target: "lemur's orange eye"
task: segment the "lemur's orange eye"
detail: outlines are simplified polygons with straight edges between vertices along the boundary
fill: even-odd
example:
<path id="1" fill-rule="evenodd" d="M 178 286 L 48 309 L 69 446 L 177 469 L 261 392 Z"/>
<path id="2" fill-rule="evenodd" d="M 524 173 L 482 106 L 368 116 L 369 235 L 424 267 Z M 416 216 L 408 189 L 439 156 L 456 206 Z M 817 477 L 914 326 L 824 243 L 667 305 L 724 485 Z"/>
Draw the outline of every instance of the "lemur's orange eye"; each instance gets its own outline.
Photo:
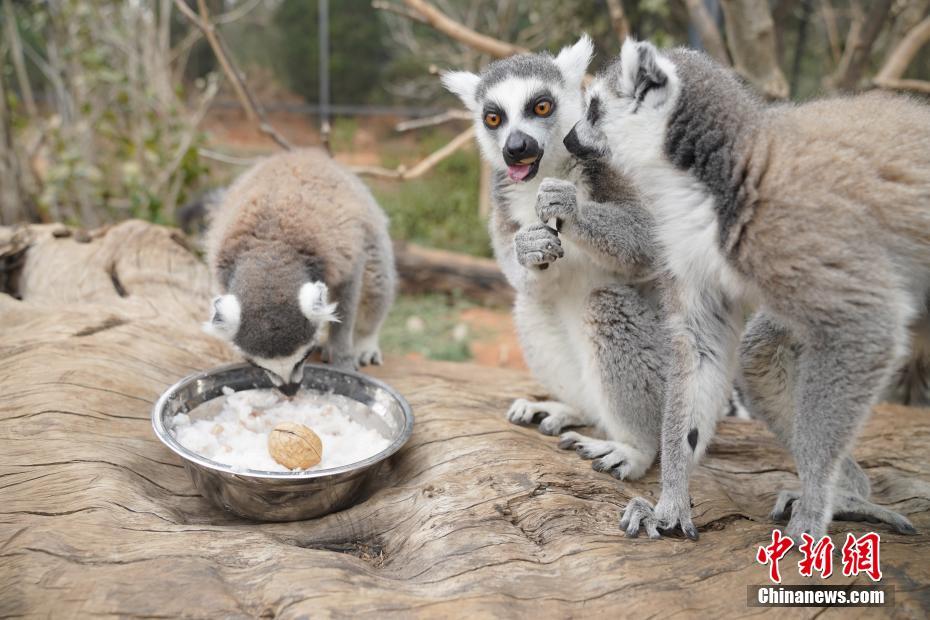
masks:
<path id="1" fill-rule="evenodd" d="M 490 112 L 485 115 L 484 120 L 485 125 L 489 128 L 495 128 L 499 126 L 501 122 L 501 116 L 496 113 Z"/>
<path id="2" fill-rule="evenodd" d="M 534 107 L 534 111 L 536 115 L 543 117 L 548 116 L 552 111 L 553 105 L 551 101 L 543 99 L 537 102 Z"/>

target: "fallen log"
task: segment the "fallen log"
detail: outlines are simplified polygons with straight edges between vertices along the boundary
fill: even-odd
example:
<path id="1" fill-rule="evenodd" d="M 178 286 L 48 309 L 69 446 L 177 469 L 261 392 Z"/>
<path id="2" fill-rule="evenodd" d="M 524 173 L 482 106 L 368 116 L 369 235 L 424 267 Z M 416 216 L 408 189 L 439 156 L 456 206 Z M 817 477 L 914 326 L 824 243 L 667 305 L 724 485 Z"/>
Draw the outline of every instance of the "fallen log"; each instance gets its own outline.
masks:
<path id="1" fill-rule="evenodd" d="M 399 242 L 394 245 L 401 292 L 412 294 L 437 293 L 459 294 L 485 305 L 506 306 L 512 304 L 514 293 L 494 260 Z"/>
<path id="2" fill-rule="evenodd" d="M 692 489 L 700 541 L 628 539 L 618 529 L 618 513 L 632 495 L 656 496 L 659 489 L 655 467 L 641 482 L 623 483 L 595 471 L 573 453 L 558 450 L 555 439 L 506 422 L 502 415 L 513 397 L 540 391 L 525 373 L 471 365 L 390 359 L 374 373 L 407 396 L 417 417 L 413 437 L 393 462 L 382 489 L 350 509 L 312 521 L 270 524 L 243 521 L 213 507 L 197 494 L 177 458 L 153 437 L 149 411 L 159 393 L 181 376 L 233 359 L 227 348 L 199 331 L 210 288 L 204 265 L 172 230 L 132 221 L 86 235 L 55 236 L 53 227 L 39 225 L 17 233 L 0 227 L 0 256 L 14 252 L 0 307 L 0 617 L 356 617 L 361 615 L 467 617 L 672 616 L 738 617 L 765 610 L 747 608 L 747 586 L 767 584 L 767 568 L 754 562 L 757 547 L 768 542 L 773 525 L 767 516 L 779 488 L 797 486 L 791 462 L 758 422 L 727 419 L 695 474 Z M 906 538 L 881 528 L 883 583 L 895 587 L 895 608 L 832 610 L 847 617 L 926 617 L 930 602 L 930 416 L 926 410 L 880 407 L 867 425 L 855 454 L 873 482 L 875 501 L 909 516 L 921 533 Z M 785 584 L 867 584 L 868 579 L 845 577 L 838 570 L 825 582 L 800 578 L 794 553 L 781 562 Z M 861 534 L 873 526 L 841 522 L 830 527 L 836 542 L 848 531 Z M 820 615 L 822 609 L 782 610 L 802 618 Z"/>

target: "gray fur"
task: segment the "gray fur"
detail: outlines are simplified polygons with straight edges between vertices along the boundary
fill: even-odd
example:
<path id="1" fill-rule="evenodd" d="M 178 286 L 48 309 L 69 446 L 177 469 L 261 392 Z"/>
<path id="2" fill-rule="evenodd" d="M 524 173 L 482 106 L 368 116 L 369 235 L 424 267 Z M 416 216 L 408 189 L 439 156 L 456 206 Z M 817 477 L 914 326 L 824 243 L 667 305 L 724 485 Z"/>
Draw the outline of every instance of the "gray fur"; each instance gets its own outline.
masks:
<path id="1" fill-rule="evenodd" d="M 799 364 L 804 355 L 805 345 L 794 337 L 789 330 L 770 315 L 759 313 L 749 323 L 741 343 L 742 387 L 753 414 L 763 420 L 783 444 L 794 452 L 805 448 L 795 433 L 796 416 L 794 396 L 798 391 L 800 369 Z M 836 480 L 837 495 L 832 507 L 831 518 L 861 521 L 883 521 L 902 533 L 914 533 L 913 525 L 903 516 L 868 502 L 871 489 L 867 476 L 850 456 L 846 455 L 842 459 L 842 465 Z M 792 506 L 800 497 L 800 492 L 782 491 L 772 514 L 773 519 L 781 522 L 791 516 Z"/>
<path id="2" fill-rule="evenodd" d="M 696 538 L 688 496 L 690 471 L 713 435 L 713 415 L 736 371 L 744 302 L 762 307 L 743 341 L 744 390 L 751 408 L 766 421 L 794 456 L 802 490 L 781 493 L 772 516 L 790 519 L 786 531 L 796 539 L 803 533 L 821 537 L 832 518 L 879 519 L 905 534 L 914 532 L 907 518 L 868 502 L 869 481 L 850 456 L 855 438 L 871 407 L 891 382 L 927 321 L 930 277 L 930 109 L 906 98 L 874 93 L 795 106 L 764 106 L 732 73 L 695 52 L 673 50 L 661 58 L 649 44 L 628 43 L 607 81 L 609 118 L 574 132 L 582 148 L 606 146 L 613 164 L 638 180 L 648 179 L 661 226 L 657 229 L 670 275 L 667 292 L 672 353 L 662 431 L 662 494 L 655 508 L 641 497 L 630 502 L 620 522 L 630 536 L 643 529 L 652 537 L 674 528 Z M 664 92 L 649 96 L 652 86 L 641 88 L 641 76 L 672 66 Z M 622 152 L 627 140 L 646 145 L 663 144 L 664 159 L 645 148 L 642 156 Z M 921 358 L 900 375 L 910 392 Z M 644 62 L 649 66 L 632 81 L 621 72 Z M 717 226 L 719 247 L 706 232 L 708 223 Z M 650 121 L 633 121 L 642 103 Z"/>
<path id="3" fill-rule="evenodd" d="M 717 211 L 721 243 L 725 244 L 746 200 L 744 182 L 748 173 L 746 159 L 742 157 L 747 143 L 753 140 L 763 114 L 763 102 L 742 85 L 738 77 L 730 72 L 722 74 L 708 57 L 692 50 L 674 49 L 667 54 L 680 69 L 679 73 L 683 86 L 675 108 L 671 114 L 666 132 L 665 153 L 669 160 L 683 170 L 689 170 L 708 188 L 715 198 L 714 205 Z"/>
<path id="4" fill-rule="evenodd" d="M 490 88 L 512 77 L 535 77 L 546 83 L 564 84 L 564 79 L 552 56 L 545 53 L 539 54 L 527 54 L 517 55 L 495 61 L 489 64 L 480 74 L 481 80 L 475 93 L 476 99 L 480 100 Z"/>
<path id="5" fill-rule="evenodd" d="M 362 181 L 320 150 L 302 149 L 267 157 L 248 170 L 225 192 L 221 205 L 213 211 L 207 241 L 208 260 L 218 294 L 234 297 L 240 309 L 237 330 L 218 311 L 213 314 L 213 332 L 229 340 L 246 359 L 264 366 L 283 383 L 299 379 L 305 356 L 318 347 L 326 360 L 345 369 L 382 361 L 377 336 L 395 296 L 396 275 L 387 219 Z M 327 300 L 318 300 L 320 307 L 302 307 L 301 293 L 304 288 L 326 291 Z M 324 340 L 323 324 L 328 324 L 328 338 Z"/>
<path id="6" fill-rule="evenodd" d="M 496 169 L 493 180 L 490 230 L 496 258 L 516 292 L 514 318 L 527 362 L 536 376 L 560 401 L 536 403 L 517 398 L 506 417 L 520 424 L 538 422 L 541 433 L 556 434 L 571 426 L 597 424 L 611 439 L 598 441 L 572 432 L 563 433 L 560 445 L 593 460 L 592 467 L 620 478 L 639 478 L 653 461 L 658 450 L 665 336 L 659 319 L 653 260 L 652 221 L 638 194 L 603 162 L 574 160 L 565 149 L 561 140 L 575 119 L 566 117 L 567 110 L 579 111 L 580 83 L 568 85 L 554 58 L 546 54 L 516 56 L 495 62 L 482 72 L 472 98 L 459 91 L 466 104 L 479 111 L 497 103 L 486 99 L 487 90 L 512 78 L 536 77 L 546 85 L 555 107 L 551 117 L 533 118 L 532 109 L 533 92 L 520 107 L 522 120 L 533 125 L 546 151 L 541 160 L 546 174 L 557 177 L 516 183 L 508 178 L 498 151 L 513 119 L 506 119 L 497 130 L 488 129 L 476 118 L 476 130 L 494 139 L 483 141 L 483 154 Z M 571 365 L 578 373 L 582 364 L 567 355 L 582 345 L 599 375 L 598 392 L 579 399 L 572 391 L 576 386 L 563 387 L 560 366 Z M 559 231 L 546 225 L 549 219 L 558 219 Z M 578 310 L 574 313 L 564 310 L 565 303 Z"/>

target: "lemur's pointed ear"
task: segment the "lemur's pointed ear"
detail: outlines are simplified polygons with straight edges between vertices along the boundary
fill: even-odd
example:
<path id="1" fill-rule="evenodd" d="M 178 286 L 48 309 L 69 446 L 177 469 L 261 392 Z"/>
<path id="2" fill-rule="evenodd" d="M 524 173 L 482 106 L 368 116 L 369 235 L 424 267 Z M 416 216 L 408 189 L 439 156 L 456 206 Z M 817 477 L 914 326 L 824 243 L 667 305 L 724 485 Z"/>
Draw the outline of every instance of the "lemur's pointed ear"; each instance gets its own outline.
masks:
<path id="1" fill-rule="evenodd" d="M 648 93 L 658 91 L 663 92 L 668 84 L 668 75 L 661 65 L 659 52 L 650 42 L 638 42 L 631 38 L 627 38 L 622 46 L 620 58 L 621 71 L 620 78 L 622 94 L 633 98 L 638 101 L 642 101 Z M 664 97 L 656 103 L 664 101 Z"/>
<path id="2" fill-rule="evenodd" d="M 478 75 L 465 71 L 446 71 L 441 74 L 441 82 L 445 88 L 460 98 L 467 109 L 474 110 L 477 106 L 475 95 L 480 79 Z"/>
<path id="3" fill-rule="evenodd" d="M 328 288 L 325 283 L 320 281 L 303 283 L 299 293 L 299 304 L 302 312 L 309 320 L 317 323 L 334 322 L 340 322 L 335 313 L 338 303 L 328 303 Z"/>
<path id="4" fill-rule="evenodd" d="M 580 84 L 591 61 L 593 54 L 593 44 L 591 39 L 587 34 L 583 34 L 579 40 L 574 44 L 563 48 L 555 58 L 555 62 L 559 67 L 569 84 Z"/>
<path id="5" fill-rule="evenodd" d="M 211 319 L 203 324 L 203 330 L 207 333 L 231 342 L 237 334 L 241 321 L 241 307 L 237 298 L 231 294 L 215 297 L 211 304 L 213 309 Z"/>

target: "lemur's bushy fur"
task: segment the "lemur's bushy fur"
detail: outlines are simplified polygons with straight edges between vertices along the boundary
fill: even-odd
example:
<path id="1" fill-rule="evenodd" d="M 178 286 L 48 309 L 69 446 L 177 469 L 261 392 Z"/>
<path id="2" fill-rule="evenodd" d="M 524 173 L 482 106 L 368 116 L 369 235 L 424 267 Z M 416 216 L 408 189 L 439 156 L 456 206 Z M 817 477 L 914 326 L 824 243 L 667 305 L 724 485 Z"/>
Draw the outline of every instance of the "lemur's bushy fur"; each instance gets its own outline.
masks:
<path id="1" fill-rule="evenodd" d="M 856 433 L 873 405 L 904 365 L 911 347 L 925 357 L 926 345 L 910 346 L 925 327 L 930 289 L 930 108 L 905 97 L 879 93 L 829 99 L 802 105 L 766 105 L 731 72 L 696 51 L 659 52 L 649 44 L 627 41 L 618 60 L 589 89 L 589 113 L 567 141 L 608 158 L 616 171 L 629 175 L 650 200 L 666 271 L 672 359 L 669 372 L 662 441 L 662 495 L 654 510 L 647 500 L 633 499 L 620 522 L 632 536 L 642 528 L 651 536 L 675 527 L 696 538 L 688 492 L 689 472 L 713 435 L 715 412 L 725 400 L 737 369 L 745 306 L 762 308 L 749 325 L 742 345 L 743 379 L 750 408 L 767 422 L 794 455 L 802 489 L 781 494 L 773 516 L 790 518 L 786 531 L 798 540 L 802 532 L 821 537 L 833 516 L 885 521 L 901 532 L 914 531 L 907 518 L 869 502 L 869 481 L 850 456 Z"/>
<path id="2" fill-rule="evenodd" d="M 322 327 L 328 325 L 328 337 L 323 348 L 324 358 L 345 369 L 382 361 L 378 341 L 379 330 L 395 296 L 396 276 L 386 217 L 362 182 L 321 150 L 307 149 L 270 156 L 243 174 L 224 194 L 221 204 L 213 211 L 206 241 L 208 261 L 219 297 L 214 300 L 214 314 L 206 329 L 230 341 L 247 359 L 273 372 L 279 382 L 298 381 L 305 357 L 321 342 Z"/>
<path id="3" fill-rule="evenodd" d="M 535 402 L 517 398 L 507 415 L 515 423 L 540 422 L 540 432 L 555 435 L 570 426 L 593 424 L 601 428 L 609 440 L 590 439 L 575 432 L 562 433 L 560 447 L 573 447 L 597 468 L 620 478 L 640 478 L 653 461 L 658 449 L 666 341 L 660 321 L 654 263 L 653 220 L 633 186 L 598 157 L 573 159 L 561 140 L 581 115 L 581 83 L 593 49 L 587 37 L 553 57 L 547 54 L 522 55 L 494 62 L 479 75 L 461 72 L 444 75 L 444 82 L 474 114 L 478 138 L 484 158 L 495 171 L 490 229 L 496 258 L 516 293 L 514 319 L 528 367 L 557 401 Z M 548 100 L 554 106 L 548 115 L 533 113 L 539 100 Z M 484 119 L 489 112 L 504 120 L 490 128 Z M 516 139 L 519 155 L 507 153 Z"/>

